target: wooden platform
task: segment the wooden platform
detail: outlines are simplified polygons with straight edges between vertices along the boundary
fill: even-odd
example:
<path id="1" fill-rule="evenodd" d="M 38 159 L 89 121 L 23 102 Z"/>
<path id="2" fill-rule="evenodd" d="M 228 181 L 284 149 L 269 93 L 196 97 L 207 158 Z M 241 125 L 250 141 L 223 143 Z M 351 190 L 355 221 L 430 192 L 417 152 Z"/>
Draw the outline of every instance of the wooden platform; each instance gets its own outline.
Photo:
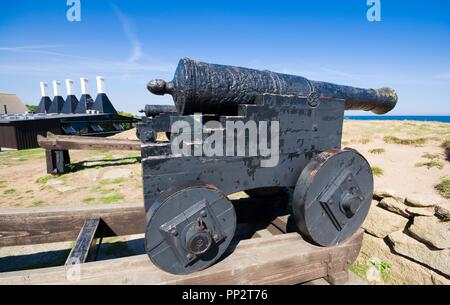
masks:
<path id="1" fill-rule="evenodd" d="M 147 255 L 142 255 L 96 262 L 87 263 L 80 265 L 80 278 L 74 277 L 72 267 L 64 266 L 51 268 L 4 273 L 0 275 L 0 285 L 9 284 L 210 284 L 297 284 L 320 278 L 327 277 L 331 283 L 344 283 L 347 279 L 347 268 L 356 258 L 360 249 L 363 235 L 360 231 L 348 241 L 342 245 L 330 248 L 314 246 L 302 240 L 297 233 L 293 233 L 252 239 L 241 241 L 236 247 L 232 253 L 216 264 L 205 270 L 187 275 L 173 275 L 160 270 L 151 263 Z"/>
<path id="2" fill-rule="evenodd" d="M 98 137 L 78 136 L 56 135 L 52 133 L 48 132 L 46 137 L 39 135 L 37 137 L 37 141 L 38 145 L 46 150 L 46 155 L 47 173 L 52 174 L 61 174 L 65 172 L 66 165 L 70 164 L 70 159 L 69 150 L 121 150 L 140 151 L 141 147 L 141 142 L 138 140 L 128 140 L 114 139 Z"/>
<path id="3" fill-rule="evenodd" d="M 347 268 L 356 259 L 361 247 L 363 234 L 361 229 L 351 238 L 341 245 L 333 247 L 324 247 L 316 246 L 306 241 L 292 228 L 289 215 L 274 216 L 269 219 L 260 216 L 266 214 L 263 208 L 258 208 L 258 218 L 253 217 L 255 209 L 251 199 L 239 200 L 235 207 L 242 210 L 240 215 L 245 215 L 239 221 L 235 237 L 224 258 L 212 266 L 202 271 L 187 275 L 173 275 L 165 272 L 154 266 L 146 255 L 142 255 L 56 267 L 30 270 L 0 273 L 0 284 L 225 284 L 298 284 L 325 277 L 330 283 L 336 284 L 345 283 L 348 278 Z M 5 209 L 0 210 L 0 246 L 25 245 L 61 241 L 78 240 L 70 255 L 77 251 L 86 256 L 89 252 L 82 249 L 84 240 L 86 245 L 92 242 L 92 238 L 143 233 L 144 229 L 144 212 L 142 206 L 128 206 L 115 205 L 106 207 L 73 208 Z M 91 227 L 86 226 L 86 219 L 99 219 L 104 229 L 94 234 Z M 245 212 L 247 203 L 253 213 Z M 84 232 L 91 232 L 84 238 L 79 238 Z M 100 223 L 94 221 L 95 228 Z"/>

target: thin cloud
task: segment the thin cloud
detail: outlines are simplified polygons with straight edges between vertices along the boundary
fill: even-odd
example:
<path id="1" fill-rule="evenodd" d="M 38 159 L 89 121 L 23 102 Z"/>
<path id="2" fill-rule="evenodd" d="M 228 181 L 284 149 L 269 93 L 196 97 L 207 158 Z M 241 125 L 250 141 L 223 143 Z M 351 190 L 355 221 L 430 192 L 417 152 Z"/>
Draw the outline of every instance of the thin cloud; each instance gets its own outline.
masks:
<path id="1" fill-rule="evenodd" d="M 122 26 L 124 32 L 131 44 L 131 52 L 128 59 L 128 62 L 135 62 L 139 60 L 142 56 L 142 44 L 141 44 L 133 30 L 129 20 L 116 5 L 112 4 L 113 9 L 115 12 Z"/>
<path id="2" fill-rule="evenodd" d="M 44 49 L 59 47 L 59 45 L 30 45 L 26 46 L 10 47 L 0 47 L 0 51 L 9 51 L 13 52 L 30 51 Z"/>

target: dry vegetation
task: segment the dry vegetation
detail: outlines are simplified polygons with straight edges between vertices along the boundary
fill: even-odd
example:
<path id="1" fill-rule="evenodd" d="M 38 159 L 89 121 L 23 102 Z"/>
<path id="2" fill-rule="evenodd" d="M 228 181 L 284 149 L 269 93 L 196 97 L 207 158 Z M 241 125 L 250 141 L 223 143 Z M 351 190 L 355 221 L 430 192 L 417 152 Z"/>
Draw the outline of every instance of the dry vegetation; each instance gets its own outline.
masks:
<path id="1" fill-rule="evenodd" d="M 343 147 L 348 146 L 356 149 L 362 153 L 372 166 L 376 188 L 394 190 L 401 194 L 413 193 L 428 196 L 438 196 L 445 201 L 445 181 L 450 178 L 450 124 L 434 122 L 392 121 L 345 121 L 343 133 Z M 360 139 L 371 139 L 368 142 Z"/>

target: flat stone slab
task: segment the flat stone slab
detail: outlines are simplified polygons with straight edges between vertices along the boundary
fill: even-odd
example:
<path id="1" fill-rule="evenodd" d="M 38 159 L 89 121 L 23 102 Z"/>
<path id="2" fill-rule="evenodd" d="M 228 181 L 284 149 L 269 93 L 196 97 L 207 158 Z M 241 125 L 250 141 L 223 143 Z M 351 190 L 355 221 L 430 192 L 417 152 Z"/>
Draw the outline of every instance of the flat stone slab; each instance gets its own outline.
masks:
<path id="1" fill-rule="evenodd" d="M 378 206 L 382 207 L 392 212 L 400 215 L 405 217 L 409 217 L 411 215 L 406 211 L 407 207 L 403 202 L 400 202 L 396 199 L 392 197 L 386 197 L 381 200 Z"/>
<path id="2" fill-rule="evenodd" d="M 450 248 L 450 221 L 443 221 L 435 217 L 415 217 L 412 224 L 408 229 L 411 234 L 418 239 L 438 249 L 445 249 Z"/>
<path id="3" fill-rule="evenodd" d="M 404 202 L 405 198 L 396 193 L 396 191 L 389 189 L 375 189 L 373 195 L 380 198 L 387 198 L 391 197 L 396 199 L 401 202 Z"/>
<path id="4" fill-rule="evenodd" d="M 415 207 L 429 207 L 438 205 L 441 200 L 439 196 L 433 195 L 408 195 L 410 196 L 406 197 L 405 202 L 406 204 Z"/>
<path id="5" fill-rule="evenodd" d="M 119 168 L 121 169 L 112 169 L 107 171 L 103 174 L 102 179 L 109 179 L 126 178 L 130 177 L 132 174 L 132 170 L 124 168 Z"/>
<path id="6" fill-rule="evenodd" d="M 406 210 L 410 215 L 415 216 L 425 216 L 429 217 L 434 216 L 435 212 L 435 209 L 432 207 L 407 207 Z"/>
<path id="7" fill-rule="evenodd" d="M 391 233 L 402 229 L 407 225 L 408 219 L 402 216 L 393 213 L 383 209 L 379 207 L 372 206 L 365 221 L 362 226 L 365 231 L 380 238 L 384 238 Z"/>
<path id="8" fill-rule="evenodd" d="M 394 251 L 400 254 L 410 258 L 418 262 L 428 266 L 435 270 L 439 271 L 447 275 L 450 275 L 450 249 L 440 250 L 433 250 L 429 248 L 426 244 L 422 243 L 415 239 L 409 236 L 401 231 L 398 231 L 393 233 L 389 234 L 388 238 L 393 244 Z"/>

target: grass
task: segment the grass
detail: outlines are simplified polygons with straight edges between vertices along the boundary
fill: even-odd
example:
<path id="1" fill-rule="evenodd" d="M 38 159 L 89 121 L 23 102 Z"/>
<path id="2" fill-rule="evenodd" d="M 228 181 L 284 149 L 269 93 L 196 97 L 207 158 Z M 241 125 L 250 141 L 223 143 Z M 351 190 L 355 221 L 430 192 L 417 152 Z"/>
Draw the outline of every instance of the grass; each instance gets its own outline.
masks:
<path id="1" fill-rule="evenodd" d="M 368 264 L 357 262 L 359 261 L 355 261 L 354 263 L 350 265 L 349 270 L 356 274 L 357 275 L 361 278 L 367 280 L 367 279 L 366 275 L 369 268 Z"/>
<path id="2" fill-rule="evenodd" d="M 122 194 L 115 194 L 113 195 L 100 198 L 100 202 L 105 203 L 103 204 L 108 204 L 118 202 L 123 200 L 124 199 L 124 195 Z"/>
<path id="3" fill-rule="evenodd" d="M 16 190 L 12 188 L 4 190 L 3 194 L 6 195 L 12 194 L 16 192 Z"/>
<path id="4" fill-rule="evenodd" d="M 362 144 L 368 144 L 371 140 L 371 139 L 366 137 L 366 138 L 359 139 L 361 140 L 359 142 Z"/>
<path id="5" fill-rule="evenodd" d="M 383 176 L 384 172 L 382 168 L 381 170 L 381 168 L 376 166 L 372 166 L 371 168 L 372 172 L 373 175 L 379 177 L 379 176 Z"/>
<path id="6" fill-rule="evenodd" d="M 443 179 L 442 182 L 435 186 L 435 188 L 439 193 L 441 196 L 445 198 L 450 199 L 450 179 Z"/>
<path id="7" fill-rule="evenodd" d="M 449 149 L 450 151 L 450 140 L 447 140 L 443 142 L 441 146 L 446 149 Z"/>
<path id="8" fill-rule="evenodd" d="M 430 169 L 434 167 L 435 167 L 440 170 L 444 169 L 443 168 L 443 164 L 440 162 L 436 160 L 429 160 L 431 161 L 424 162 L 420 162 L 415 164 L 416 167 L 427 167 L 425 168 Z"/>
<path id="9" fill-rule="evenodd" d="M 420 162 L 415 164 L 416 167 L 427 167 L 427 169 L 431 169 L 431 168 L 435 167 L 441 170 L 442 170 L 443 166 L 444 166 L 441 162 L 436 159 L 438 159 L 440 155 L 438 154 L 425 153 L 422 155 L 422 159 L 423 158 L 430 160 L 426 162 Z"/>
<path id="10" fill-rule="evenodd" d="M 50 179 L 54 179 L 55 177 L 56 176 L 48 175 L 46 176 L 40 177 L 34 181 L 36 182 L 34 183 L 41 184 L 46 184 Z"/>
<path id="11" fill-rule="evenodd" d="M 39 207 L 43 206 L 43 202 L 44 203 L 42 200 L 36 200 L 32 202 L 30 206 L 29 204 L 29 207 Z"/>
<path id="12" fill-rule="evenodd" d="M 0 180 L 0 187 L 4 187 L 4 186 L 6 183 L 6 181 L 4 180 Z"/>
<path id="13" fill-rule="evenodd" d="M 426 138 L 422 138 L 424 137 L 412 139 L 404 139 L 393 136 L 385 136 L 383 139 L 385 143 L 398 144 L 404 145 L 408 145 L 419 146 L 424 144 L 429 140 Z"/>
<path id="14" fill-rule="evenodd" d="M 375 149 L 371 149 L 370 148 L 369 153 L 376 154 L 381 154 L 385 152 L 385 149 L 383 148 L 373 148 Z"/>
<path id="15" fill-rule="evenodd" d="M 114 192 L 114 189 L 103 189 L 101 185 L 98 185 L 91 188 L 91 192 L 99 193 L 104 194 L 108 194 Z"/>
<path id="16" fill-rule="evenodd" d="M 26 161 L 30 159 L 31 158 L 37 157 L 44 156 L 44 149 L 40 148 L 37 148 L 33 149 L 21 150 L 15 151 L 11 151 L 5 152 L 0 155 L 0 161 L 6 160 L 19 161 Z"/>
<path id="17" fill-rule="evenodd" d="M 99 181 L 100 186 L 101 185 L 116 184 L 120 184 L 124 182 L 125 182 L 126 179 L 122 177 L 118 177 L 120 178 L 110 179 L 104 179 Z"/>
<path id="18" fill-rule="evenodd" d="M 95 202 L 95 198 L 91 197 L 87 197 L 82 200 L 83 202 L 83 203 L 87 204 L 91 204 Z"/>
<path id="19" fill-rule="evenodd" d="M 443 142 L 441 146 L 445 149 L 445 153 L 448 161 L 449 160 L 450 162 L 450 140 L 447 140 Z"/>

